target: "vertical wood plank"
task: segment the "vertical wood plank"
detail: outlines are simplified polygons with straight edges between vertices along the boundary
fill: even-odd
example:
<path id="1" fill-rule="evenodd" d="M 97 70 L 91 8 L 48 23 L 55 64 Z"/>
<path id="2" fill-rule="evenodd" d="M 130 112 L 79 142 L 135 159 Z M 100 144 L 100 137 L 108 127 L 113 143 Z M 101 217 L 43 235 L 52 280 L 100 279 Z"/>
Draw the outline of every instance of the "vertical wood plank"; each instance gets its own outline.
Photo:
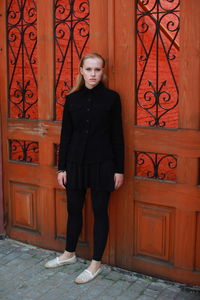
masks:
<path id="1" fill-rule="evenodd" d="M 106 60 L 106 64 L 105 71 L 107 75 L 109 72 L 110 65 L 110 61 L 108 49 L 108 1 L 106 0 L 97 0 L 93 1 L 90 1 L 90 52 L 96 52 L 102 55 Z M 112 237 L 112 225 L 110 221 L 110 233 L 109 235 L 107 244 L 103 258 L 103 262 L 108 263 L 110 259 L 109 256 L 110 249 L 112 248 L 111 235 Z M 112 216 L 112 209 L 110 205 L 109 215 L 111 220 Z"/>
<path id="2" fill-rule="evenodd" d="M 99 53 L 104 56 L 102 57 L 108 58 L 108 46 L 107 48 L 108 42 L 108 11 L 107 0 L 96 0 L 94 1 L 90 1 L 90 52 L 95 52 Z"/>
<path id="3" fill-rule="evenodd" d="M 199 26 L 200 6 L 200 2 L 195 0 L 188 1 L 184 0 L 181 3 L 181 12 L 180 35 L 181 39 L 180 44 L 180 91 L 179 114 L 179 127 L 181 128 L 200 129 L 200 90 L 199 86 L 200 78 L 199 58 L 200 48 L 200 33 Z"/>
<path id="4" fill-rule="evenodd" d="M 200 271 L 200 250 L 199 252 L 200 246 L 200 212 L 197 212 L 196 215 L 196 240 L 195 255 L 196 253 L 195 262 L 195 270 Z"/>
<path id="5" fill-rule="evenodd" d="M 179 127 L 182 128 L 200 130 L 200 90 L 199 86 L 200 78 L 200 69 L 199 67 L 200 59 L 199 55 L 200 51 L 200 34 L 199 27 L 200 5 L 199 1 L 192 0 L 190 1 L 185 0 L 181 2 L 181 11 L 180 34 L 181 39 L 180 46 L 180 91 L 179 114 Z M 178 158 L 177 175 L 178 182 L 190 184 L 194 185 L 198 184 L 199 178 L 199 160 L 181 157 Z"/>
<path id="6" fill-rule="evenodd" d="M 176 213 L 175 239 L 175 256 L 174 263 L 176 267 L 180 268 L 193 270 L 194 268 L 195 256 L 195 244 L 196 222 L 196 214 L 194 211 L 193 213 L 178 209 Z"/>
<path id="7" fill-rule="evenodd" d="M 38 47 L 37 49 L 38 65 L 38 116 L 39 120 L 46 120 L 50 121 L 54 119 L 54 82 L 54 1 L 50 0 L 45 1 L 41 0 L 37 0 L 37 29 Z M 54 217 L 54 213 L 55 209 L 54 204 L 54 196 L 52 188 L 40 187 L 41 207 L 42 208 L 41 212 L 42 216 L 41 221 L 41 232 L 42 236 L 45 236 L 45 241 L 49 246 L 54 238 L 54 224 L 52 221 Z M 41 174 L 45 174 L 45 167 L 47 166 L 52 167 L 53 149 L 52 141 L 45 136 L 45 138 L 41 140 L 40 145 L 39 158 L 41 163 L 40 170 Z"/>
<path id="8" fill-rule="evenodd" d="M 115 65 L 115 0 L 108 0 L 108 46 L 107 44 L 108 50 L 109 63 L 108 70 L 108 80 L 109 86 L 110 88 L 115 89 Z"/>
<path id="9" fill-rule="evenodd" d="M 117 210 L 116 233 L 116 265 L 125 265 L 130 267 L 132 263 L 133 248 L 134 212 L 134 197 L 133 184 L 134 162 L 134 142 L 133 138 L 134 134 L 135 112 L 135 72 L 136 68 L 135 55 L 135 6 L 136 5 L 135 1 L 127 1 L 119 0 L 115 2 L 115 69 L 114 67 L 115 75 L 115 88 L 120 94 L 122 102 L 123 123 L 125 142 L 125 182 L 122 188 L 118 191 L 116 193 L 114 204 Z"/>
<path id="10" fill-rule="evenodd" d="M 55 85 L 54 76 L 54 58 L 54 1 L 50 0 L 45 1 L 41 0 L 38 0 L 37 9 L 37 15 L 38 21 L 37 25 L 38 47 L 38 96 L 39 100 L 38 105 L 39 120 L 46 120 L 50 121 L 54 119 L 54 101 L 55 97 L 54 92 L 54 83 Z M 55 218 L 54 214 L 55 210 L 54 203 L 54 195 L 52 188 L 48 188 L 40 187 L 40 193 L 42 205 L 42 214 L 41 225 L 42 235 L 44 235 L 46 240 L 50 240 L 49 245 L 50 245 L 55 236 L 54 222 L 51 221 Z M 52 141 L 46 138 L 40 143 L 40 161 L 42 160 L 42 164 L 40 168 L 41 172 L 45 175 L 45 170 L 44 165 L 52 167 L 53 152 L 53 148 Z"/>
<path id="11" fill-rule="evenodd" d="M 177 178 L 178 183 L 193 185 L 197 185 L 199 182 L 199 159 L 195 158 L 181 157 L 178 158 Z"/>
<path id="12" fill-rule="evenodd" d="M 54 116 L 54 19 L 54 9 L 53 7 L 54 1 L 50 0 L 42 1 L 44 0 L 38 0 L 37 9 L 37 18 L 38 20 L 37 25 L 38 47 L 38 96 L 39 100 L 38 104 L 39 120 L 52 120 Z"/>
<path id="13" fill-rule="evenodd" d="M 199 26 L 200 2 L 195 0 L 189 1 L 185 0 L 181 2 L 181 14 L 180 35 L 181 39 L 180 46 L 180 91 L 179 114 L 179 127 L 182 128 L 200 130 L 200 91 L 199 87 L 200 77 L 200 70 L 199 65 L 200 59 L 199 55 L 200 51 L 200 37 Z M 193 213 L 179 210 L 177 211 L 176 230 L 175 262 L 174 262 L 177 267 L 194 270 L 195 265 L 195 243 L 196 217 L 195 210 Z M 199 159 L 195 159 L 182 157 L 178 158 L 177 176 L 178 182 L 190 185 L 197 185 L 199 180 Z M 188 206 L 189 204 L 189 199 L 188 200 Z"/>
<path id="14" fill-rule="evenodd" d="M 0 38 L 1 36 L 0 43 L 0 65 L 1 69 L 0 74 L 0 109 L 2 124 L 7 124 L 8 106 L 7 99 L 8 101 L 8 95 L 7 91 L 8 87 L 8 76 L 7 55 L 7 44 L 6 23 L 6 1 L 0 1 Z M 5 131 L 6 125 L 2 126 L 2 139 L 4 139 L 5 135 Z"/>
<path id="15" fill-rule="evenodd" d="M 96 52 L 102 55 L 106 60 L 106 66 L 105 71 L 108 76 L 108 81 L 110 86 L 111 81 L 110 74 L 110 65 L 111 63 L 109 55 L 108 44 L 108 40 L 109 38 L 108 33 L 108 29 L 109 23 L 108 18 L 112 15 L 113 11 L 109 12 L 108 9 L 108 0 L 97 0 L 95 1 L 90 1 L 90 52 Z M 110 253 L 111 253 L 113 264 L 115 260 L 115 253 L 113 243 L 113 236 L 115 239 L 115 227 L 112 222 L 114 222 L 113 218 L 113 214 L 112 199 L 109 211 L 110 227 L 108 240 L 107 244 L 103 258 L 103 262 L 110 263 Z"/>
<path id="16" fill-rule="evenodd" d="M 5 232 L 4 233 L 4 228 L 3 211 L 3 189 L 2 172 L 3 168 L 2 163 L 2 138 L 1 133 L 2 125 L 0 121 L 0 238 L 4 236 Z"/>
<path id="17" fill-rule="evenodd" d="M 0 131 L 1 129 L 0 136 L 0 235 L 4 234 L 3 217 L 3 213 L 6 214 L 7 210 L 6 204 L 3 207 L 3 195 L 5 200 L 7 198 L 8 190 L 5 181 L 6 174 L 4 174 L 4 178 L 2 178 L 3 171 L 6 167 L 8 163 L 8 150 L 6 146 L 7 144 L 7 126 L 8 104 L 8 96 L 7 91 L 8 85 L 7 50 L 6 26 L 6 1 L 0 1 L 0 38 L 1 36 L 0 43 L 0 69 L 1 67 L 0 76 Z"/>
<path id="18" fill-rule="evenodd" d="M 107 30 L 108 34 L 108 42 L 107 46 L 108 56 L 108 84 L 109 88 L 113 89 L 117 88 L 115 86 L 115 1 L 113 0 L 108 0 L 107 6 L 108 14 L 108 26 Z M 110 227 L 109 244 L 109 248 L 107 252 L 109 251 L 109 264 L 114 265 L 116 265 L 116 246 L 117 238 L 116 240 L 117 234 L 117 219 L 116 217 L 118 214 L 116 203 L 115 193 L 112 193 L 111 197 L 109 213 L 110 221 Z"/>

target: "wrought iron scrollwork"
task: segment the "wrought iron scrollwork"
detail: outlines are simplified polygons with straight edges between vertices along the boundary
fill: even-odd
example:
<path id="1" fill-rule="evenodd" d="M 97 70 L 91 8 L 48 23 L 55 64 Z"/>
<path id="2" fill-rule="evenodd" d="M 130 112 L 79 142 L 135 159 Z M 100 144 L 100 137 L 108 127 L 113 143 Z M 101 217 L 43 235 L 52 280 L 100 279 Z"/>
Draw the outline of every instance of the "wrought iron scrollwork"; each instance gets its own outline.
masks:
<path id="1" fill-rule="evenodd" d="M 55 87 L 56 93 L 56 120 L 60 120 L 62 116 L 62 107 L 64 103 L 64 99 L 67 94 L 72 87 L 76 78 L 78 71 L 78 64 L 83 54 L 87 51 L 88 47 L 89 33 L 89 0 L 55 0 L 55 37 L 56 59 L 56 83 Z"/>
<path id="2" fill-rule="evenodd" d="M 137 123 L 140 125 L 147 125 L 153 127 L 177 127 L 177 119 L 172 125 L 169 121 L 171 116 L 170 111 L 173 115 L 176 111 L 179 99 L 178 80 L 178 73 L 177 69 L 178 59 L 179 45 L 178 41 L 180 28 L 180 0 L 137 0 L 137 107 Z M 140 117 L 142 120 L 142 116 L 144 121 L 140 122 Z"/>
<path id="3" fill-rule="evenodd" d="M 27 141 L 19 140 L 11 139 L 13 140 L 9 140 L 9 146 L 10 160 L 15 161 L 27 163 L 31 163 L 38 164 L 39 162 L 39 146 L 38 142 L 32 141 Z"/>
<path id="4" fill-rule="evenodd" d="M 167 154 L 150 153 L 142 152 L 136 152 L 136 176 L 145 177 L 152 179 L 164 180 L 168 180 L 175 181 L 176 179 L 177 158 L 175 155 Z"/>
<path id="5" fill-rule="evenodd" d="M 9 77 L 9 117 L 13 118 L 28 119 L 36 119 L 38 114 L 37 109 L 38 96 L 37 95 L 37 61 L 36 57 L 37 45 L 37 16 L 36 1 L 32 0 L 7 0 L 7 31 L 8 53 Z"/>

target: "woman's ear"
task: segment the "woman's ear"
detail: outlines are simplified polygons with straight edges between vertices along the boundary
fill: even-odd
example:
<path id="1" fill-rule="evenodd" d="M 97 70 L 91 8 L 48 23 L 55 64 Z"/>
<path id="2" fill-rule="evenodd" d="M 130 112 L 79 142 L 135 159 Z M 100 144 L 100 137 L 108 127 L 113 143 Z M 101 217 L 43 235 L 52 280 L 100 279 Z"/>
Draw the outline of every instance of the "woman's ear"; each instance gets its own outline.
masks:
<path id="1" fill-rule="evenodd" d="M 80 74 L 83 75 L 83 69 L 84 68 L 80 67 Z"/>

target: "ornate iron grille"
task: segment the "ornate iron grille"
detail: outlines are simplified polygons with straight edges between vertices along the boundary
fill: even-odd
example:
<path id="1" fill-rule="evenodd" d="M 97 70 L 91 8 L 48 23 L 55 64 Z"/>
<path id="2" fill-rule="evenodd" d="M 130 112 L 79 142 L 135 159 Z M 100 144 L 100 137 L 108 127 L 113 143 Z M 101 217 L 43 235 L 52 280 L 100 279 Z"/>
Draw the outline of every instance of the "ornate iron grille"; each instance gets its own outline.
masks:
<path id="1" fill-rule="evenodd" d="M 178 73 L 179 51 L 180 8 L 180 0 L 137 0 L 137 90 L 137 125 L 142 125 L 154 127 L 178 127 Z"/>
<path id="2" fill-rule="evenodd" d="M 39 147 L 38 142 L 32 141 L 16 140 L 12 139 L 14 140 L 9 140 L 9 146 L 10 160 L 15 161 L 27 163 L 31 163 L 38 164 L 39 162 Z"/>
<path id="3" fill-rule="evenodd" d="M 55 115 L 55 120 L 61 120 L 63 107 L 65 101 L 65 97 L 69 91 L 72 87 L 76 79 L 78 72 L 78 65 L 80 59 L 84 53 L 88 51 L 89 29 L 89 0 L 55 0 L 55 50 L 56 79 L 55 88 L 56 92 Z"/>
<path id="4" fill-rule="evenodd" d="M 32 0 L 7 0 L 7 32 L 8 54 L 9 84 L 9 118 L 37 119 L 38 115 L 38 109 L 37 104 L 38 100 L 37 89 L 37 62 L 36 57 L 37 53 L 37 18 L 36 1 Z"/>
<path id="5" fill-rule="evenodd" d="M 177 160 L 176 156 L 168 154 L 149 153 L 141 152 L 136 152 L 136 176 L 145 177 L 152 179 L 165 180 L 176 181 L 176 176 Z"/>

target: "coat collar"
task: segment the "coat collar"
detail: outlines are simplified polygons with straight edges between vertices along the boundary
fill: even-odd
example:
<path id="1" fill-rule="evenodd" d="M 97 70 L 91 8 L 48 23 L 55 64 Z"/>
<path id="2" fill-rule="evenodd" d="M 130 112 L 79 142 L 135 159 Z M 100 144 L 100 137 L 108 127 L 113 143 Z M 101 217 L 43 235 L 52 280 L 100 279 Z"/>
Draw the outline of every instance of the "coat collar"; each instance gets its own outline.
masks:
<path id="1" fill-rule="evenodd" d="M 104 88 L 104 85 L 101 81 L 99 84 L 94 87 L 95 88 L 90 89 L 85 86 L 82 87 L 80 91 L 84 94 L 91 94 L 95 93 L 94 94 L 99 92 L 100 91 Z"/>

